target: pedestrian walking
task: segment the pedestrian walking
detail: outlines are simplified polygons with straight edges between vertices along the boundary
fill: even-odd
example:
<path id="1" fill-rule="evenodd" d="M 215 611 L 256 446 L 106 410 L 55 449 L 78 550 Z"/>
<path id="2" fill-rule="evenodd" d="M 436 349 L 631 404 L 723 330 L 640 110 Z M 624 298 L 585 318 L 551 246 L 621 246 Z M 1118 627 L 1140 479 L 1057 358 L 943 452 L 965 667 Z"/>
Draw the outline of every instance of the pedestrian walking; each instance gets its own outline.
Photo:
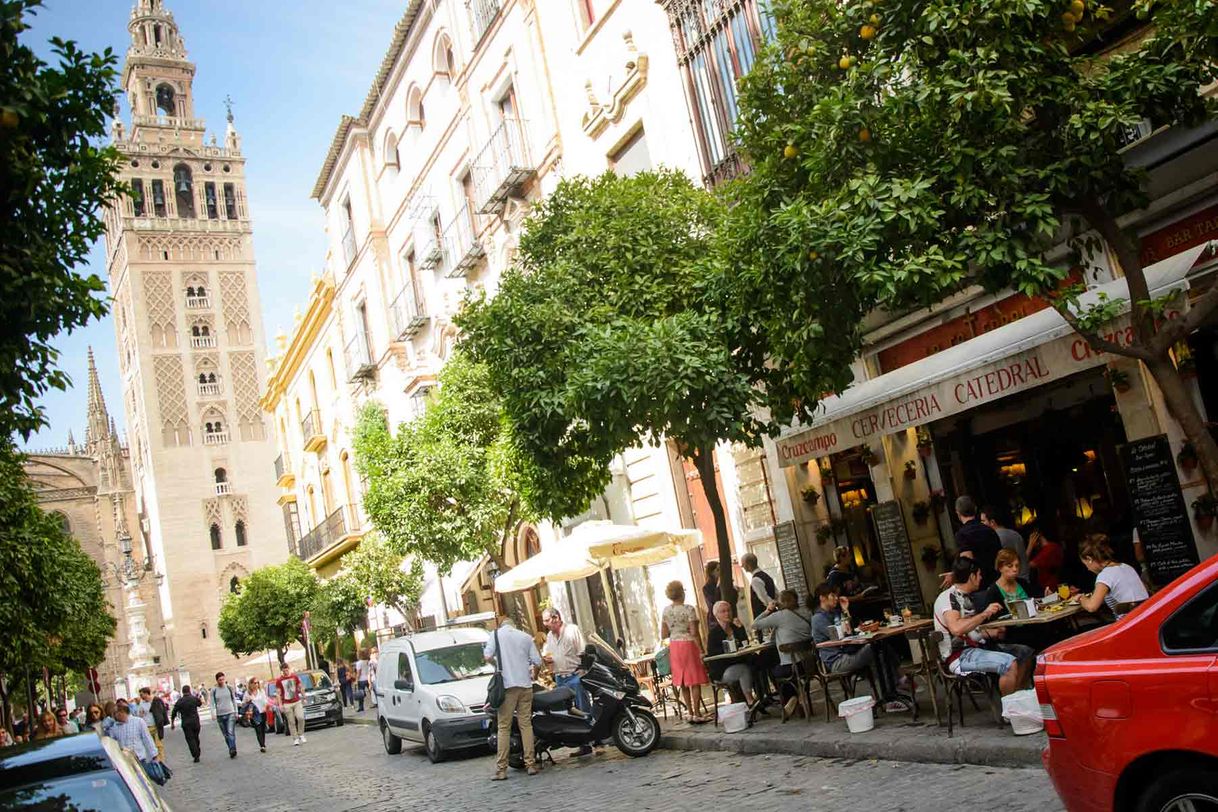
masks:
<path id="1" fill-rule="evenodd" d="M 294 672 L 286 662 L 281 664 L 281 676 L 275 680 L 277 694 L 289 733 L 295 737 L 292 745 L 296 746 L 308 742 L 304 735 L 303 685 L 299 677 Z"/>
<path id="2" fill-rule="evenodd" d="M 200 762 L 201 749 L 199 737 L 201 726 L 198 710 L 204 704 L 199 696 L 192 694 L 190 685 L 183 685 L 180 698 L 175 702 L 171 711 L 170 720 L 171 730 L 175 725 L 176 720 L 180 715 L 182 722 L 182 730 L 194 762 Z"/>
<path id="3" fill-rule="evenodd" d="M 235 692 L 231 686 L 227 684 L 225 672 L 217 672 L 216 677 L 216 685 L 210 690 L 211 704 L 215 718 L 223 734 L 229 750 L 230 758 L 235 758 L 237 754 L 237 747 L 235 735 L 235 727 L 238 705 Z"/>
<path id="4" fill-rule="evenodd" d="M 162 762 L 145 720 L 132 716 L 127 701 L 121 699 L 116 705 L 114 724 L 108 728 L 106 735 L 118 742 L 123 749 L 131 750 L 137 757 L 148 776 L 158 784 L 165 783 L 165 776 L 161 766 Z"/>
<path id="5" fill-rule="evenodd" d="M 60 737 L 65 734 L 58 725 L 55 713 L 49 710 L 42 710 L 38 717 L 38 723 L 30 738 L 31 741 Z"/>
<path id="6" fill-rule="evenodd" d="M 532 636 L 516 628 L 508 616 L 501 616 L 499 628 L 488 640 L 483 651 L 485 660 L 496 665 L 502 676 L 504 688 L 504 699 L 497 711 L 497 756 L 496 771 L 492 780 L 506 780 L 510 745 L 510 732 L 514 716 L 520 730 L 524 759 L 528 776 L 539 772 L 535 762 L 534 739 L 531 716 L 533 699 L 532 683 L 542 659 Z"/>
<path id="7" fill-rule="evenodd" d="M 92 730 L 100 735 L 103 733 L 102 724 L 104 716 L 104 712 L 101 706 L 96 703 L 89 703 L 86 708 L 82 730 Z"/>
<path id="8" fill-rule="evenodd" d="M 339 658 L 336 672 L 340 696 L 343 706 L 346 707 L 352 705 L 351 698 L 350 677 L 348 668 L 345 660 Z"/>
<path id="9" fill-rule="evenodd" d="M 164 705 L 160 698 L 154 695 L 150 687 L 146 686 L 139 689 L 139 699 L 135 702 L 129 704 L 131 715 L 141 719 L 149 727 L 161 758 L 164 759 L 163 736 L 164 723 L 158 721 L 158 705 L 160 718 L 165 718 Z"/>
<path id="10" fill-rule="evenodd" d="M 376 678 L 379 665 L 379 650 L 374 646 L 370 651 L 368 663 L 368 667 L 367 678 L 368 682 L 367 693 L 367 698 L 373 708 L 377 707 L 377 699 L 375 689 Z"/>
<path id="11" fill-rule="evenodd" d="M 254 730 L 262 753 L 266 753 L 266 712 L 269 698 L 259 679 L 251 676 L 248 683 L 248 687 L 244 709 L 244 716 L 247 722 Z"/>
<path id="12" fill-rule="evenodd" d="M 365 699 L 369 682 L 370 654 L 367 648 L 360 652 L 360 656 L 356 663 L 356 686 L 354 694 L 354 698 L 358 705 L 357 712 L 364 712 L 365 708 Z"/>
<path id="13" fill-rule="evenodd" d="M 69 714 L 66 708 L 61 706 L 55 711 L 57 724 L 65 735 L 75 734 L 79 732 L 79 728 L 77 724 L 69 718 Z"/>

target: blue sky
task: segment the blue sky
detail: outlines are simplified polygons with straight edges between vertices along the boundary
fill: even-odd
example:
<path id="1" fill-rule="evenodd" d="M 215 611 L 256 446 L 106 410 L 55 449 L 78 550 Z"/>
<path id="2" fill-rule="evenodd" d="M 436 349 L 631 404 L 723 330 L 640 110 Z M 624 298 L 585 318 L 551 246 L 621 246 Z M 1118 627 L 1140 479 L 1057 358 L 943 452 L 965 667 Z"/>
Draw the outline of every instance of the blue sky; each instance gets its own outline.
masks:
<path id="1" fill-rule="evenodd" d="M 238 0 L 164 0 L 177 21 L 197 70 L 194 89 L 196 112 L 223 141 L 225 95 L 231 95 L 245 158 L 265 333 L 271 342 L 279 327 L 291 329 L 293 308 L 304 303 L 311 274 L 322 269 L 325 249 L 321 208 L 309 195 L 341 114 L 357 114 L 404 8 L 406 0 Z M 108 317 L 57 339 L 61 367 L 73 377 L 73 389 L 48 394 L 42 401 L 51 425 L 23 445 L 31 450 L 64 444 L 70 427 L 82 441 L 86 414 L 86 347 L 93 346 L 107 403 L 121 427 L 123 420 L 113 324 Z M 53 36 L 76 40 L 87 50 L 113 49 L 122 58 L 130 41 L 126 25 L 134 0 L 46 0 L 23 39 L 49 62 L 48 39 Z M 101 245 L 94 247 L 87 270 L 106 278 Z"/>

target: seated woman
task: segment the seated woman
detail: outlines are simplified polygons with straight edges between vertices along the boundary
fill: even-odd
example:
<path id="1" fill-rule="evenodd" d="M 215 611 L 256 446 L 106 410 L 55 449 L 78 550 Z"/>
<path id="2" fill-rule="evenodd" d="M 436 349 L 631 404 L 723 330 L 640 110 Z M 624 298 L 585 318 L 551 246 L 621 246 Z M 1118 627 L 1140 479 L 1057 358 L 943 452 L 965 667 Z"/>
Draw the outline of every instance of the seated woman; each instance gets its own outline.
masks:
<path id="1" fill-rule="evenodd" d="M 995 559 L 995 568 L 998 573 L 998 580 L 985 591 L 984 599 L 977 603 L 979 609 L 994 603 L 998 603 L 1005 607 L 1008 603 L 1033 597 L 1034 590 L 1028 581 L 1018 577 L 1020 562 L 1016 551 L 1005 548 L 999 551 Z"/>
<path id="2" fill-rule="evenodd" d="M 735 640 L 737 645 L 741 647 L 748 645 L 747 634 L 739 620 L 731 618 L 731 606 L 725 601 L 719 600 L 713 606 L 714 623 L 708 629 L 707 656 L 725 653 L 724 644 L 727 639 Z M 753 680 L 752 669 L 744 662 L 727 663 L 712 660 L 706 663 L 710 678 L 715 682 L 727 685 L 739 685 L 745 701 L 750 706 L 754 705 Z"/>
<path id="3" fill-rule="evenodd" d="M 1091 595 L 1079 595 L 1079 604 L 1084 610 L 1094 613 L 1106 604 L 1118 620 L 1124 615 L 1118 608 L 1123 604 L 1144 601 L 1150 596 L 1137 571 L 1129 565 L 1116 561 L 1107 536 L 1100 534 L 1088 535 L 1080 548 L 1080 559 L 1086 568 L 1096 575 L 1096 585 Z"/>
<path id="4" fill-rule="evenodd" d="M 752 627 L 754 631 L 775 629 L 774 640 L 775 645 L 780 647 L 786 644 L 811 640 L 811 616 L 800 608 L 798 594 L 791 590 L 784 590 L 779 593 L 777 601 L 771 603 L 767 610 L 755 619 Z M 780 651 L 779 664 L 770 671 L 776 678 L 783 679 L 791 676 L 796 655 Z M 794 712 L 797 701 L 795 697 L 791 697 L 787 704 L 787 714 Z"/>
<path id="5" fill-rule="evenodd" d="M 860 587 L 859 579 L 853 565 L 853 557 L 850 547 L 837 547 L 834 551 L 835 563 L 826 576 L 826 583 L 834 589 L 837 594 L 848 597 L 857 593 Z"/>

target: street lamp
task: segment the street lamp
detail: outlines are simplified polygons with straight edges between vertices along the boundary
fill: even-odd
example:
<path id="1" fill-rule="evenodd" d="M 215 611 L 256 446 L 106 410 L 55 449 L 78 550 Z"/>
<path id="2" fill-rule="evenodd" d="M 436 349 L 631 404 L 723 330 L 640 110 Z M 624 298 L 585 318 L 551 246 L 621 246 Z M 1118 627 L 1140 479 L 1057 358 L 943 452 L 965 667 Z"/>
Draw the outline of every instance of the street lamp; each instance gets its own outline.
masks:
<path id="1" fill-rule="evenodd" d="M 132 553 L 132 540 L 129 534 L 121 533 L 118 539 L 119 547 L 123 557 L 120 562 L 107 561 L 102 563 L 101 568 L 104 583 L 108 586 L 114 585 L 121 586 L 140 583 L 149 573 L 153 573 L 152 560 L 147 560 L 142 567 L 134 561 Z M 157 586 L 161 584 L 164 576 L 159 573 L 154 573 Z"/>

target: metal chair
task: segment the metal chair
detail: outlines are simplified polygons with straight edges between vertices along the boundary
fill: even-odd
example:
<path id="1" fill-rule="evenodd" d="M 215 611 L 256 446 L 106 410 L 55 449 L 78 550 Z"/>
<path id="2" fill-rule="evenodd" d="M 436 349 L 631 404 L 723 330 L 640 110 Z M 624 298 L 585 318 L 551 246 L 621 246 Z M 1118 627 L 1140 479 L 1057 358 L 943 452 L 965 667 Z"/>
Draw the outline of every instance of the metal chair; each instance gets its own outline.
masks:
<path id="1" fill-rule="evenodd" d="M 936 682 L 938 678 L 938 670 L 935 664 L 938 651 L 938 643 L 932 640 L 932 635 L 937 634 L 931 626 L 905 634 L 910 643 L 917 646 L 921 656 L 920 663 L 909 666 L 902 670 L 912 678 L 921 677 L 927 687 L 938 726 L 943 724 L 942 713 L 939 703 Z M 934 652 L 930 650 L 933 644 Z M 915 693 L 915 703 L 917 698 Z"/>
<path id="2" fill-rule="evenodd" d="M 781 721 L 784 725 L 788 718 L 786 703 L 782 701 L 782 689 L 784 685 L 791 687 L 795 694 L 798 704 L 803 710 L 807 719 L 811 722 L 812 714 L 810 691 L 810 670 L 815 668 L 810 661 L 817 659 L 815 644 L 811 640 L 780 644 L 777 648 L 781 654 L 791 655 L 793 659 L 790 674 L 784 677 L 772 676 L 782 704 Z"/>
<path id="3" fill-rule="evenodd" d="M 957 674 L 951 671 L 947 664 L 941 657 L 939 645 L 943 638 L 942 632 L 936 631 L 928 637 L 939 677 L 943 684 L 947 701 L 947 715 L 949 738 L 954 734 L 953 717 L 958 713 L 960 726 L 964 726 L 964 715 L 963 698 L 966 693 L 975 710 L 980 710 L 975 697 L 975 691 L 979 691 L 983 694 L 998 725 L 1002 725 L 1000 701 L 998 697 L 997 679 L 995 675 L 983 672 L 977 672 L 969 674 Z"/>
<path id="4" fill-rule="evenodd" d="M 673 685 L 669 649 L 665 647 L 657 650 L 653 662 L 654 672 L 653 689 L 656 702 L 659 706 L 664 718 L 667 719 L 668 708 L 669 702 L 673 704 L 674 715 L 679 719 L 683 719 L 682 704 L 677 687 Z"/>
<path id="5" fill-rule="evenodd" d="M 826 722 L 832 721 L 832 711 L 833 705 L 829 691 L 829 683 L 836 682 L 841 686 L 844 699 L 855 698 L 858 680 L 865 674 L 870 686 L 873 698 L 878 702 L 883 698 L 876 683 L 874 671 L 871 667 L 855 671 L 837 673 L 829 670 L 813 645 L 811 660 L 808 664 L 810 683 L 814 681 L 820 685 L 824 697 Z"/>

